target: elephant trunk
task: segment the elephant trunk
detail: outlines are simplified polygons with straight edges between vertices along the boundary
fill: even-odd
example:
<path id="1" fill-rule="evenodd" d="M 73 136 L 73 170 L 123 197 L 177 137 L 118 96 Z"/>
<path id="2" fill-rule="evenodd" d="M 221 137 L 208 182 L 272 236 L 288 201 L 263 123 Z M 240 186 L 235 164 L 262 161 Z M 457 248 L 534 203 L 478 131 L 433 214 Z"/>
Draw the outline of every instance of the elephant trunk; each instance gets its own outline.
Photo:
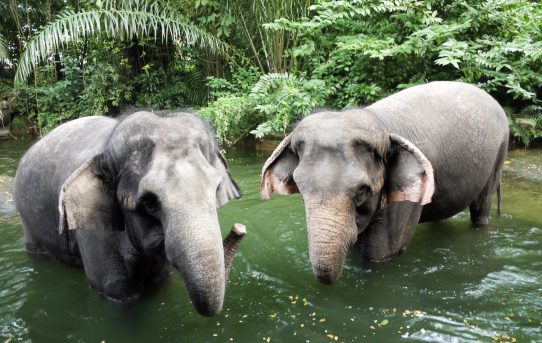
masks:
<path id="1" fill-rule="evenodd" d="M 215 211 L 210 209 L 208 215 L 193 218 L 193 212 L 187 216 L 180 215 L 166 220 L 165 243 L 166 256 L 171 263 L 179 272 L 186 286 L 193 305 L 200 314 L 210 316 L 217 314 L 222 308 L 225 291 L 225 274 L 224 253 L 220 229 Z M 179 214 L 183 212 L 175 212 Z"/>
<path id="2" fill-rule="evenodd" d="M 232 266 L 233 259 L 235 255 L 240 242 L 246 233 L 246 228 L 244 224 L 235 223 L 232 227 L 229 234 L 226 237 L 223 242 L 224 255 L 225 265 L 225 280 L 227 283 L 228 276 Z"/>
<path id="3" fill-rule="evenodd" d="M 355 222 L 354 207 L 350 198 L 346 195 L 333 195 L 311 194 L 304 197 L 307 222 L 309 249 L 309 253 L 313 271 L 318 280 L 324 283 L 329 284 L 333 283 L 340 277 L 348 249 L 356 242 L 357 234 L 357 228 Z"/>

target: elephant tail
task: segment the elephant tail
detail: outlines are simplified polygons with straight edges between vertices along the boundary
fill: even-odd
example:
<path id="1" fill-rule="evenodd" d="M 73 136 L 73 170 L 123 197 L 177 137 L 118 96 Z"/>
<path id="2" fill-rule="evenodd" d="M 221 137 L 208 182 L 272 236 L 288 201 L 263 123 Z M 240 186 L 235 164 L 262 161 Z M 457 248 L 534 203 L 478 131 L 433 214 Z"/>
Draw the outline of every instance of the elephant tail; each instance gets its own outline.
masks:
<path id="1" fill-rule="evenodd" d="M 501 213 L 501 186 L 500 181 L 497 187 L 497 195 L 498 201 L 497 214 L 500 215 Z"/>

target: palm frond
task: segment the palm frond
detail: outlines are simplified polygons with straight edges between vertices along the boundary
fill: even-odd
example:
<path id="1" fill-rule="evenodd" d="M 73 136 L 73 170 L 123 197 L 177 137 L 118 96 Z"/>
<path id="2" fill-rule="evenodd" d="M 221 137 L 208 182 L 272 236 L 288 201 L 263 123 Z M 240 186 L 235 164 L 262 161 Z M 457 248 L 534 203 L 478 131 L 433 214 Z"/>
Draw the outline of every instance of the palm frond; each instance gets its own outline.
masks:
<path id="1" fill-rule="evenodd" d="M 130 39 L 136 36 L 150 36 L 166 42 L 171 41 L 178 43 L 182 42 L 190 46 L 196 45 L 209 50 L 213 53 L 222 54 L 228 49 L 227 44 L 194 25 L 190 24 L 180 15 L 167 11 L 167 8 L 161 8 L 157 3 L 138 0 L 132 0 L 118 3 L 114 1 L 106 3 L 104 8 L 94 10 L 75 12 L 69 9 L 63 12 L 53 21 L 40 30 L 31 40 L 21 58 L 15 77 L 15 84 L 21 84 L 28 78 L 34 67 L 47 58 L 50 53 L 66 45 L 70 42 L 86 36 L 102 33 L 109 37 L 123 39 Z"/>
<path id="2" fill-rule="evenodd" d="M 4 60 L 8 60 L 9 56 L 8 54 L 7 41 L 4 36 L 0 33 L 0 62 L 3 62 Z"/>

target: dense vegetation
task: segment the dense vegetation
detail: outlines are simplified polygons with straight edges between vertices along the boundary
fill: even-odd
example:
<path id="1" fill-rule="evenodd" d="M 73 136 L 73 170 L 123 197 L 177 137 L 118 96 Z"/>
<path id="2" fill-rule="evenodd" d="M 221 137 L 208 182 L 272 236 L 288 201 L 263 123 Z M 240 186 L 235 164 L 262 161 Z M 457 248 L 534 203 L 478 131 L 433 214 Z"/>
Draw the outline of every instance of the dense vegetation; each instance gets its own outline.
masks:
<path id="1" fill-rule="evenodd" d="M 409 86 L 434 80 L 460 80 L 478 85 L 496 97 L 507 111 L 513 136 L 525 145 L 542 136 L 542 5 L 533 0 L 405 0 L 383 1 L 369 0 L 329 1 L 163 0 L 153 2 L 145 1 L 9 0 L 0 4 L 0 58 L 4 63 L 0 75 L 4 80 L 0 86 L 0 96 L 15 96 L 15 104 L 21 112 L 27 113 L 35 132 L 41 133 L 69 119 L 96 114 L 116 114 L 128 105 L 161 108 L 193 107 L 210 119 L 223 143 L 232 144 L 252 134 L 258 137 L 283 133 L 297 120 L 317 107 L 341 108 L 367 104 Z"/>

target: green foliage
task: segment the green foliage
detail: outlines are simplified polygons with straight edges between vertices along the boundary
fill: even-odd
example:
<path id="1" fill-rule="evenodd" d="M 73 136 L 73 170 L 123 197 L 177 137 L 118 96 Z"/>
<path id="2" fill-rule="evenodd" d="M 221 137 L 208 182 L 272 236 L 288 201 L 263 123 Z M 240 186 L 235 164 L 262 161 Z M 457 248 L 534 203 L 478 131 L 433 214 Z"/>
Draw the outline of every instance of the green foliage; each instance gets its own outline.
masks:
<path id="1" fill-rule="evenodd" d="M 517 139 L 527 148 L 535 139 L 542 138 L 542 107 L 535 105 L 529 105 L 518 113 L 514 113 L 513 109 L 509 107 L 505 107 L 512 136 Z"/>
<path id="2" fill-rule="evenodd" d="M 224 94 L 199 111 L 200 114 L 209 119 L 213 126 L 219 143 L 224 144 L 234 144 L 239 140 L 247 135 L 257 124 L 257 120 L 252 114 L 253 105 L 251 99 L 244 95 Z"/>
<path id="3" fill-rule="evenodd" d="M 256 82 L 260 79 L 261 73 L 256 67 L 249 67 L 245 68 L 241 67 L 234 70 L 228 81 L 226 78 L 208 77 L 207 82 L 209 89 L 209 94 L 211 99 L 215 99 L 219 97 L 226 96 L 232 94 L 248 94 Z"/>
<path id="4" fill-rule="evenodd" d="M 476 84 L 510 104 L 517 100 L 538 103 L 536 95 L 542 81 L 542 33 L 540 23 L 542 19 L 542 4 L 526 0 L 490 0 L 481 2 L 472 0 L 432 1 L 403 0 L 389 1 L 357 0 L 353 1 L 322 1 L 310 8 L 315 12 L 311 18 L 298 21 L 277 21 L 270 27 L 293 31 L 301 36 L 301 44 L 290 53 L 299 57 L 299 63 L 306 63 L 313 77 L 325 80 L 336 87 L 336 96 L 330 100 L 334 106 L 343 107 L 352 104 L 368 103 L 410 85 L 435 80 L 459 80 Z"/>
<path id="5" fill-rule="evenodd" d="M 207 89 L 204 75 L 200 69 L 192 63 L 181 60 L 165 67 L 161 67 L 153 62 L 143 65 L 143 72 L 135 77 L 134 82 L 135 89 L 138 89 L 138 94 L 135 104 L 139 107 L 147 107 L 165 109 L 182 108 L 180 107 L 200 105 L 205 102 L 207 95 Z"/>
<path id="6" fill-rule="evenodd" d="M 10 91 L 20 109 L 29 114 L 38 132 L 51 128 L 65 120 L 91 114 L 114 114 L 128 105 L 159 108 L 202 107 L 201 111 L 215 126 L 221 142 L 232 144 L 252 132 L 257 138 L 284 133 L 295 122 L 317 107 L 341 108 L 368 104 L 407 87 L 435 80 L 459 80 L 477 85 L 489 92 L 503 105 L 508 107 L 512 136 L 527 145 L 540 136 L 539 115 L 532 110 L 541 106 L 542 60 L 542 3 L 530 0 L 415 0 L 289 1 L 207 0 L 184 1 L 162 0 L 110 0 L 102 1 L 51 0 L 46 2 L 28 0 L 23 3 L 14 1 L 0 4 L 4 16 L 0 17 L 0 56 L 6 55 L 11 63 L 0 64 L 0 77 L 13 77 L 9 68 L 18 64 L 17 82 L 33 75 L 33 86 L 22 85 Z M 46 65 L 32 74 L 39 62 Z"/>
<path id="7" fill-rule="evenodd" d="M 241 68 L 232 76 L 231 81 L 217 78 L 209 78 L 210 95 L 216 99 L 207 106 L 200 110 L 200 113 L 207 117 L 215 127 L 219 140 L 227 144 L 233 144 L 250 133 L 259 138 L 275 134 L 284 134 L 294 122 L 307 115 L 314 109 L 325 104 L 325 99 L 331 94 L 331 89 L 321 80 L 309 80 L 286 73 L 267 74 L 260 76 L 258 81 L 254 83 L 258 74 L 256 69 L 249 70 Z M 252 87 L 247 95 L 247 88 Z"/>
<path id="8" fill-rule="evenodd" d="M 89 63 L 83 67 L 74 58 L 65 58 L 62 70 L 63 78 L 58 81 L 54 80 L 54 66 L 48 65 L 40 69 L 41 77 L 36 89 L 38 95 L 37 101 L 40 111 L 31 113 L 30 119 L 35 119 L 37 127 L 40 133 L 44 133 L 65 121 L 91 115 L 100 115 L 117 111 L 122 105 L 131 99 L 133 88 L 126 76 L 128 68 L 127 59 L 123 57 L 120 48 L 114 44 L 109 43 L 94 51 L 88 58 Z"/>
<path id="9" fill-rule="evenodd" d="M 325 100 L 331 93 L 330 88 L 326 85 L 324 81 L 316 79 L 308 80 L 286 73 L 263 75 L 251 90 L 250 97 L 256 106 L 254 107 L 261 122 L 256 129 L 251 132 L 258 138 L 275 133 L 285 133 L 293 122 L 309 114 L 312 110 L 325 104 Z"/>
<path id="10" fill-rule="evenodd" d="M 56 19 L 45 26 L 28 44 L 17 69 L 15 80 L 20 83 L 26 80 L 35 66 L 47 58 L 50 54 L 74 39 L 79 39 L 91 35 L 102 33 L 110 37 L 130 40 L 137 36 L 148 36 L 159 37 L 164 41 L 171 40 L 175 42 L 183 41 L 190 46 L 197 45 L 219 53 L 224 52 L 226 45 L 213 36 L 188 22 L 179 13 L 171 12 L 169 6 L 162 6 L 160 2 L 152 2 L 141 0 L 129 0 L 127 1 L 106 1 L 102 8 L 99 4 L 97 9 L 75 12 L 69 9 L 59 14 Z"/>
<path id="11" fill-rule="evenodd" d="M 540 104 L 540 87 L 542 80 L 542 3 L 526 0 L 456 0 L 450 1 L 432 0 L 428 1 L 408 0 L 385 1 L 367 0 L 339 1 L 323 0 L 310 7 L 312 12 L 310 17 L 295 21 L 280 19 L 266 26 L 272 30 L 285 30 L 296 34 L 300 44 L 286 53 L 295 58 L 295 65 L 300 65 L 311 78 L 324 80 L 335 90 L 326 103 L 338 108 L 369 103 L 413 85 L 434 80 L 458 80 L 475 84 L 489 92 L 503 104 L 516 109 Z M 529 139 L 540 136 L 531 129 Z M 523 122 L 513 119 L 512 123 Z M 514 118 L 523 114 L 513 114 Z"/>

